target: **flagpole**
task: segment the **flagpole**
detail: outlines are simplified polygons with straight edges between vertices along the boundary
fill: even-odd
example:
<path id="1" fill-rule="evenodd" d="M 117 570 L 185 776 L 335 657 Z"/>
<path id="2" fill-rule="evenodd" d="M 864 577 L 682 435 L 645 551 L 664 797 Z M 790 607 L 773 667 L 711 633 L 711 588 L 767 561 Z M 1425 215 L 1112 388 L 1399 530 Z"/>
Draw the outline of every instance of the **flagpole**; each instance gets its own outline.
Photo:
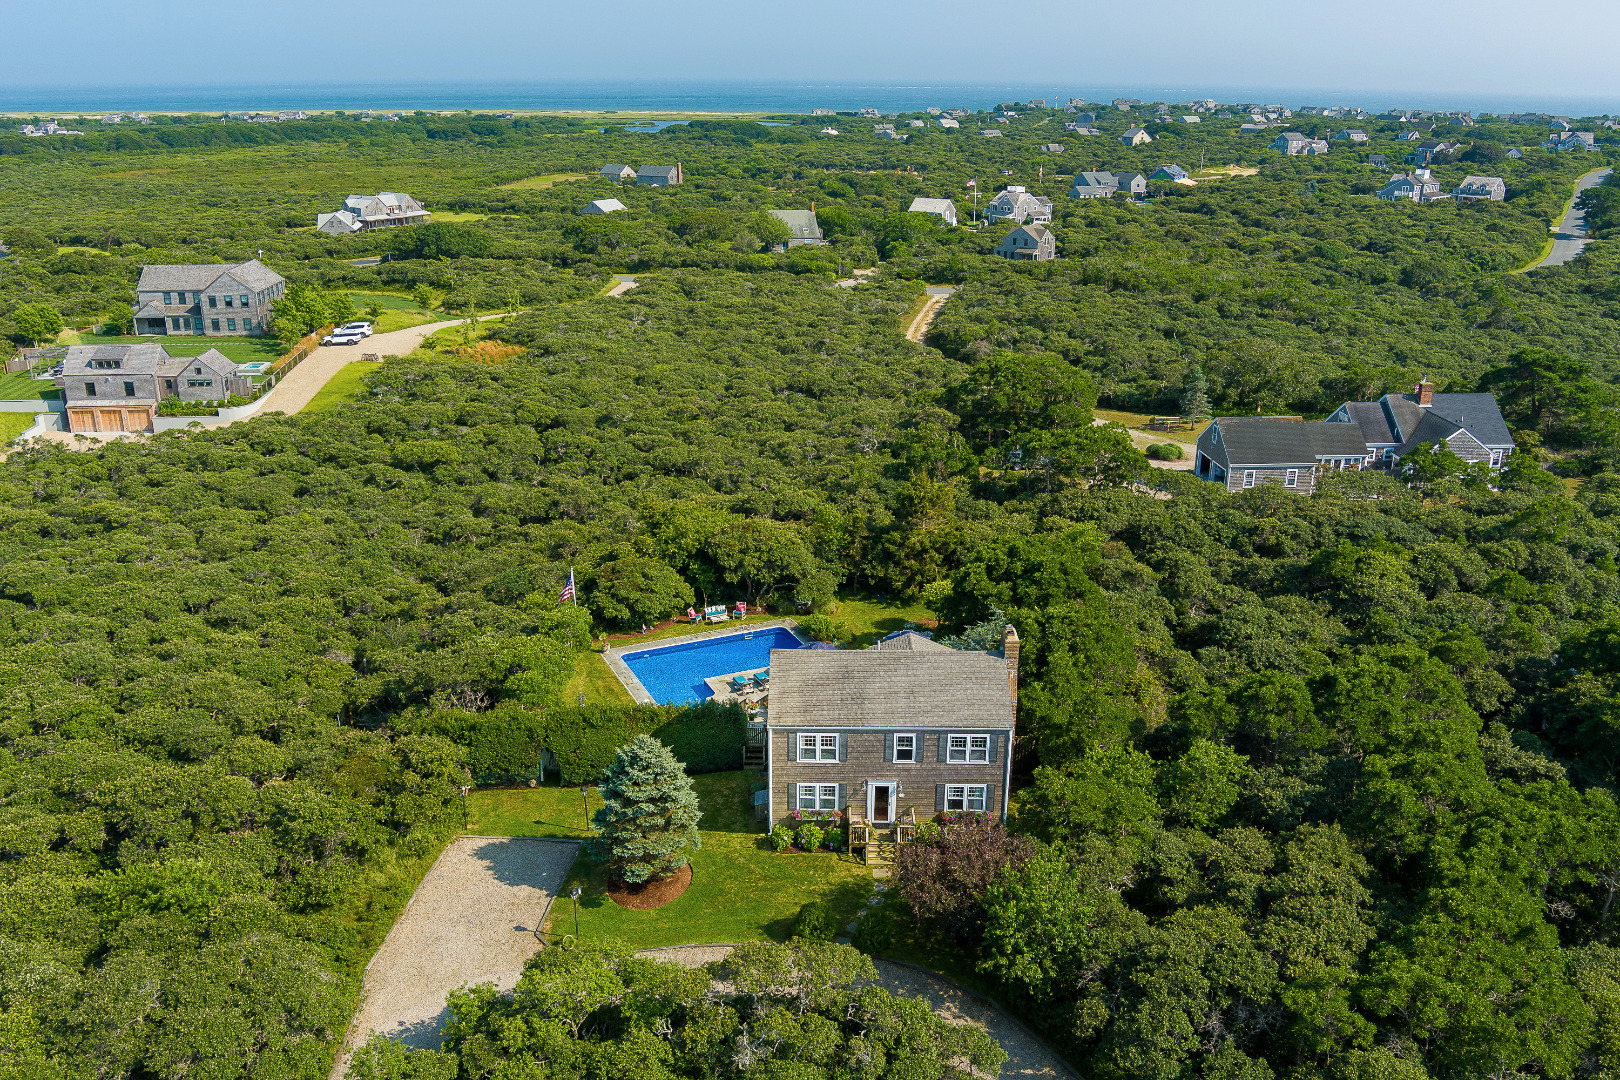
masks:
<path id="1" fill-rule="evenodd" d="M 577 590 L 574 586 L 574 569 L 571 565 L 570 572 L 570 589 L 573 606 L 577 607 Z"/>

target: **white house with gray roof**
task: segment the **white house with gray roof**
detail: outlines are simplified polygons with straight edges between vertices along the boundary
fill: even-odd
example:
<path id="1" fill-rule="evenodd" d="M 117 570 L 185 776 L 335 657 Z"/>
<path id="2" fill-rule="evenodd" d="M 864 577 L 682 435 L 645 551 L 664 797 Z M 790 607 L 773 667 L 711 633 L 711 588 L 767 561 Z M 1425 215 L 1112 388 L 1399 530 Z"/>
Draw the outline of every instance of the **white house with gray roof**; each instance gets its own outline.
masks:
<path id="1" fill-rule="evenodd" d="M 1502 177 L 1470 176 L 1466 177 L 1453 193 L 1456 198 L 1467 200 L 1478 200 L 1501 201 L 1505 199 L 1505 181 Z"/>
<path id="2" fill-rule="evenodd" d="M 932 214 L 941 218 L 946 225 L 954 226 L 958 223 L 957 212 L 953 202 L 947 199 L 916 197 L 908 207 L 908 212 Z"/>
<path id="3" fill-rule="evenodd" d="M 143 268 L 136 288 L 137 296 L 133 309 L 135 332 L 141 335 L 166 335 L 241 336 L 268 333 L 273 301 L 285 295 L 285 280 L 256 260 L 235 264 L 150 265 Z"/>

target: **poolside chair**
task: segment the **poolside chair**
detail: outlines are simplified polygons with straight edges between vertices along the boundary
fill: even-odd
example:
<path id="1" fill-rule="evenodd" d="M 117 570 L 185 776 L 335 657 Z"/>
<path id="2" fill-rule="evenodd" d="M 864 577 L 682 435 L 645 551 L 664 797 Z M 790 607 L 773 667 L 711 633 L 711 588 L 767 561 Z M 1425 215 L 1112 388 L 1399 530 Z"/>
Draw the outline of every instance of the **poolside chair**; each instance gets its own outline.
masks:
<path id="1" fill-rule="evenodd" d="M 752 678 L 753 684 L 756 688 L 762 688 L 768 685 L 769 677 L 769 668 L 755 673 Z"/>
<path id="2" fill-rule="evenodd" d="M 741 693 L 752 687 L 752 681 L 748 676 L 737 675 L 731 677 L 728 684 L 733 693 Z"/>

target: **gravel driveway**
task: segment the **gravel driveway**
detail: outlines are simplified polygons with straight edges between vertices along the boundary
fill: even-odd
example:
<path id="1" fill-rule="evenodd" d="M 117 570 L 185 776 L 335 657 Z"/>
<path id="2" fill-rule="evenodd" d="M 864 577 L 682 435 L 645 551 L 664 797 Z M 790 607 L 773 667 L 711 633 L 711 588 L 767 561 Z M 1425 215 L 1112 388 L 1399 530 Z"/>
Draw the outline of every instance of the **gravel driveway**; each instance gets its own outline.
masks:
<path id="1" fill-rule="evenodd" d="M 1049 1078 L 1053 1080 L 1078 1080 L 1078 1074 L 1021 1025 L 992 1003 L 943 977 L 878 958 L 875 963 L 884 986 L 897 996 L 927 999 L 937 1014 L 949 1022 L 973 1024 L 986 1030 L 1010 1056 L 999 1073 L 1002 1080 L 1022 1078 Z M 708 945 L 648 950 L 640 954 L 651 958 L 676 962 L 688 967 L 698 967 L 728 955 L 731 945 Z"/>
<path id="2" fill-rule="evenodd" d="M 518 838 L 461 837 L 451 843 L 430 870 L 366 970 L 358 1008 L 331 1076 L 341 1080 L 351 1051 L 374 1030 L 413 1047 L 437 1047 L 447 1012 L 444 1001 L 450 989 L 489 981 L 502 991 L 512 991 L 527 959 L 539 948 L 538 929 L 579 848 L 575 842 Z"/>

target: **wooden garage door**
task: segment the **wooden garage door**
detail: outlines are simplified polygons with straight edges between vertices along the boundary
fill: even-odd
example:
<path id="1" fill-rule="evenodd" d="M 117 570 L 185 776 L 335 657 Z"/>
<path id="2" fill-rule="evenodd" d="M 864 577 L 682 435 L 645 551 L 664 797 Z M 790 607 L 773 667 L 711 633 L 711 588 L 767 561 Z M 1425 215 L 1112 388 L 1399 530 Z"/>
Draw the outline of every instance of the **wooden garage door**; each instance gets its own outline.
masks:
<path id="1" fill-rule="evenodd" d="M 122 410 L 101 410 L 99 414 L 99 431 L 123 431 Z"/>

